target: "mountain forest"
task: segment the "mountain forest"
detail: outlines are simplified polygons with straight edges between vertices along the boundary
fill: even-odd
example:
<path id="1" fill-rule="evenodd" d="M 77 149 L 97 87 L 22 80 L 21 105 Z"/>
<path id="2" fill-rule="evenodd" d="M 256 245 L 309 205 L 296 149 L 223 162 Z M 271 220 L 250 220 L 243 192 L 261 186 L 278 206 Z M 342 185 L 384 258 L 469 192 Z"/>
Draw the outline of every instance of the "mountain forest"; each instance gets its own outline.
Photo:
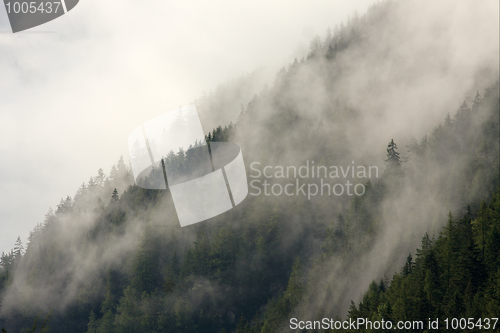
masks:
<path id="1" fill-rule="evenodd" d="M 308 55 L 283 67 L 272 82 L 252 92 L 252 74 L 228 83 L 195 101 L 203 125 L 230 113 L 235 118 L 211 127 L 205 142 L 234 142 L 241 147 L 249 182 L 295 183 L 297 179 L 267 178 L 263 173 L 256 175 L 250 165 L 256 161 L 261 166 L 353 166 L 375 166 L 379 172 L 368 177 L 348 176 L 351 183 L 364 185 L 364 195 L 277 195 L 255 194 L 253 187 L 245 200 L 230 211 L 203 222 L 180 228 L 170 190 L 149 190 L 136 186 L 126 157 L 121 157 L 107 175 L 102 169 L 45 215 L 45 219 L 34 228 L 26 245 L 19 237 L 14 248 L 0 257 L 0 329 L 4 332 L 124 333 L 129 332 L 212 333 L 335 332 L 429 332 L 428 319 L 475 318 L 473 327 L 448 331 L 485 332 L 487 319 L 500 317 L 500 238 L 499 101 L 498 62 L 467 65 L 471 69 L 458 75 L 451 43 L 435 42 L 454 33 L 445 16 L 415 31 L 412 9 L 417 0 L 380 1 L 361 16 L 354 14 L 345 22 L 311 41 Z M 349 320 L 424 321 L 424 327 L 398 330 L 309 327 L 291 329 L 292 317 L 302 321 Z M 187 169 L 194 150 L 180 150 L 165 157 L 165 162 L 181 171 Z M 320 186 L 323 179 L 311 177 L 297 181 Z M 500 332 L 500 323 L 489 329 Z M 152 169 L 151 178 L 162 170 Z"/>

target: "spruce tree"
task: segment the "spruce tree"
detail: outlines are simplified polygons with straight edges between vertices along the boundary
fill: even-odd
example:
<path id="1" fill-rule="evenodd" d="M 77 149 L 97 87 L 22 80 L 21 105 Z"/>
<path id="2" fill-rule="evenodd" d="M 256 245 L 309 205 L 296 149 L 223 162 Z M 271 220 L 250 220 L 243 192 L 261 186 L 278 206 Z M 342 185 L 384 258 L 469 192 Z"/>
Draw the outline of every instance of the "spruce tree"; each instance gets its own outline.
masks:
<path id="1" fill-rule="evenodd" d="M 118 202 L 119 198 L 118 192 L 116 188 L 115 188 L 113 192 L 112 191 L 112 195 L 110 201 L 110 202 L 114 203 Z"/>
<path id="2" fill-rule="evenodd" d="M 385 163 L 386 165 L 388 170 L 394 169 L 400 167 L 402 162 L 399 154 L 397 150 L 397 145 L 394 141 L 392 138 L 388 145 L 387 152 L 387 160 L 386 158 Z"/>

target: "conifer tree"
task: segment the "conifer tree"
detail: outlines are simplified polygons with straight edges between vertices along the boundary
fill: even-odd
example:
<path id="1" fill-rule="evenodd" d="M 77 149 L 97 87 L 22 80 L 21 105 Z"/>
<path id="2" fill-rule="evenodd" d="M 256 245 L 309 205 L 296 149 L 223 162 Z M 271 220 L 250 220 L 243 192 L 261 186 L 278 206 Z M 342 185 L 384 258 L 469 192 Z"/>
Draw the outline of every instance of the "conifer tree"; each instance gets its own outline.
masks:
<path id="1" fill-rule="evenodd" d="M 472 113 L 473 112 L 477 111 L 482 101 L 482 97 L 479 92 L 480 91 L 477 91 L 476 95 L 473 101 L 472 109 Z"/>
<path id="2" fill-rule="evenodd" d="M 97 328 L 98 326 L 94 311 L 92 310 L 91 310 L 89 318 L 89 321 L 87 325 L 88 328 L 86 333 L 97 333 Z"/>
<path id="3" fill-rule="evenodd" d="M 397 145 L 394 141 L 392 138 L 388 145 L 387 152 L 387 158 L 385 161 L 385 163 L 387 167 L 387 169 L 391 170 L 392 169 L 398 168 L 400 167 L 402 162 L 399 154 L 397 150 Z"/>
<path id="4" fill-rule="evenodd" d="M 112 195 L 110 201 L 110 202 L 114 203 L 118 202 L 119 198 L 118 192 L 116 188 L 115 188 L 112 193 Z"/>
<path id="5" fill-rule="evenodd" d="M 16 259 L 17 260 L 21 258 L 24 254 L 24 247 L 22 242 L 20 236 L 18 236 L 14 247 L 14 255 Z"/>

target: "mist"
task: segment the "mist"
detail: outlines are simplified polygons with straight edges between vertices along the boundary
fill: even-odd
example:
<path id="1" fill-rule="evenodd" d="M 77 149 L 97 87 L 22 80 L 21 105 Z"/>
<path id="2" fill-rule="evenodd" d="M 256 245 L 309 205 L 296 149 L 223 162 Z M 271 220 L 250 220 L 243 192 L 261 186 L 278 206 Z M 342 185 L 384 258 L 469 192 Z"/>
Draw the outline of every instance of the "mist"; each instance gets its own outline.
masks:
<path id="1" fill-rule="evenodd" d="M 498 3 L 479 4 L 471 2 L 396 2 L 371 8 L 370 20 L 363 21 L 364 28 L 359 34 L 363 42 L 350 44 L 334 58 L 334 64 L 329 66 L 321 58 L 303 65 L 291 64 L 277 78 L 268 98 L 262 97 L 259 105 L 251 110 L 246 120 L 253 124 L 248 132 L 236 132 L 243 151 L 264 165 L 304 165 L 305 161 L 320 157 L 323 165 L 350 165 L 352 161 L 378 166 L 383 171 L 387 144 L 392 138 L 397 142 L 401 155 L 406 158 L 412 157 L 407 148 L 413 136 L 419 142 L 426 134 L 430 137 L 437 125 L 442 124 L 448 113 L 453 116 L 463 100 L 471 105 L 477 91 L 482 91 L 498 80 L 499 35 L 498 30 Z M 346 316 L 351 300 L 358 302 L 371 281 L 383 279 L 387 283 L 403 264 L 411 252 L 414 256 L 424 234 L 435 235 L 444 227 L 448 211 L 460 217 L 471 199 L 461 192 L 455 196 L 443 195 L 448 185 L 443 179 L 458 177 L 469 161 L 465 157 L 428 168 L 420 168 L 414 164 L 407 167 L 405 184 L 381 203 L 381 219 L 378 223 L 379 232 L 375 236 L 360 235 L 359 243 L 370 242 L 369 250 L 343 265 L 337 257 L 323 263 L 324 280 L 311 282 L 311 292 L 294 314 L 298 318 L 319 318 L 317 314 L 320 309 L 330 309 L 335 315 Z M 327 143 L 331 147 L 343 146 L 332 156 L 320 146 L 302 146 L 303 142 L 316 135 L 320 122 L 324 125 Z M 334 221 L 337 213 L 346 214 L 348 203 L 339 204 L 342 198 L 328 198 L 317 204 L 334 206 L 324 223 Z M 288 129 L 278 129 L 286 122 L 283 111 L 278 117 L 274 111 L 276 104 L 289 111 L 287 117 L 300 120 Z M 360 19 L 354 16 L 338 34 L 342 38 L 358 27 Z M 328 45 L 321 45 L 311 53 L 327 53 Z M 253 145 L 250 137 L 263 138 L 264 144 Z M 307 229 L 307 222 L 298 225 L 297 235 Z M 479 134 L 482 120 L 478 120 L 474 127 Z M 389 8 L 387 17 L 380 8 Z M 280 92 L 273 96 L 273 88 Z M 451 153 L 442 151 L 443 157 Z M 277 137 L 275 132 L 286 135 Z"/>
<path id="2" fill-rule="evenodd" d="M 37 134 L 45 140 L 36 150 L 41 162 L 32 181 L 41 193 L 50 182 L 60 195 L 62 189 L 71 195 L 92 173 L 99 190 L 80 188 L 87 201 L 77 201 L 66 219 L 62 205 L 59 229 L 44 234 L 32 247 L 32 254 L 51 251 L 64 253 L 54 275 L 43 273 L 33 287 L 28 275 L 40 254 L 27 258 L 16 268 L 14 281 L 2 295 L 2 312 L 7 313 L 18 308 L 36 313 L 49 307 L 61 312 L 73 304 L 82 290 L 98 298 L 106 291 L 105 273 L 111 269 L 131 270 L 123 264 L 143 244 L 145 233 L 155 233 L 169 255 L 158 262 L 172 261 L 171 251 L 176 249 L 182 261 L 201 230 L 224 220 L 235 220 L 246 211 L 256 211 L 254 220 L 238 222 L 234 230 L 244 230 L 244 224 L 270 219 L 259 215 L 259 207 L 274 207 L 286 227 L 280 245 L 282 253 L 293 252 L 298 242 L 304 243 L 299 254 L 307 271 L 320 270 L 323 278 L 309 283 L 307 296 L 294 312 L 305 318 L 314 318 L 323 306 L 338 316 L 346 316 L 351 300 L 358 301 L 372 280 L 388 279 L 419 246 L 424 233 L 435 234 L 445 225 L 447 212 L 461 215 L 467 202 L 487 198 L 487 189 L 478 189 L 470 195 L 461 190 L 450 194 L 445 182 L 461 176 L 470 161 L 454 157 L 453 152 L 443 152 L 445 162 L 432 161 L 421 169 L 407 148 L 413 136 L 419 142 L 426 136 L 432 137 L 436 127 L 443 123 L 448 113 L 453 116 L 464 100 L 471 105 L 478 90 L 481 94 L 498 80 L 499 31 L 498 2 L 446 1 L 390 1 L 374 5 L 364 14 L 365 3 L 352 3 L 341 19 L 323 24 L 317 38 L 305 22 L 322 22 L 311 7 L 299 16 L 299 8 L 290 11 L 290 26 L 300 30 L 285 31 L 279 53 L 270 46 L 271 36 L 258 41 L 261 51 L 228 46 L 260 36 L 221 33 L 224 24 L 236 24 L 233 17 L 208 29 L 194 29 L 162 44 L 157 42 L 165 28 L 176 26 L 177 20 L 164 26 L 162 11 L 143 18 L 126 2 L 120 15 L 134 17 L 117 33 L 118 18 L 99 16 L 113 11 L 109 4 L 80 3 L 74 23 L 69 16 L 52 28 L 62 32 L 45 36 L 55 44 L 62 60 L 52 63 L 50 52 L 45 55 L 50 68 L 44 75 L 34 70 L 44 59 L 29 60 L 26 52 L 18 59 L 11 50 L 4 62 L 18 65 L 23 76 L 11 69 L 7 74 L 17 87 L 28 86 L 24 94 L 36 93 L 36 100 L 15 98 L 16 89 L 5 78 L 0 102 L 8 110 L 18 110 L 31 120 L 25 124 L 12 115 L 1 113 L 11 137 L 20 130 L 31 134 L 10 145 L 23 152 Z M 124 198 L 136 194 L 125 161 L 110 177 L 95 175 L 95 169 L 116 163 L 120 155 L 126 155 L 126 137 L 129 131 L 155 115 L 193 102 L 197 105 L 205 131 L 234 124 L 231 141 L 240 145 L 249 174 L 252 161 L 271 166 L 303 165 L 314 159 L 318 165 L 376 165 L 391 192 L 378 203 L 377 231 L 360 233 L 356 239 L 361 247 L 349 254 L 357 259 L 347 267 L 339 255 L 325 260 L 319 269 L 313 261 L 320 257 L 325 228 L 336 225 L 337 214 L 349 214 L 352 197 L 250 197 L 239 209 L 198 226 L 180 229 L 169 194 L 155 192 L 151 207 L 120 207 L 127 218 L 115 229 L 96 219 L 103 214 L 112 218 L 118 210 L 108 203 L 115 187 Z M 406 161 L 403 165 L 405 181 L 391 183 L 384 172 L 387 144 L 393 138 Z M 0 47 L 28 52 L 35 36 L 14 36 Z M 200 278 L 197 283 L 206 288 L 213 299 L 224 299 L 224 285 Z M 199 7 L 182 24 L 207 24 L 201 13 L 213 13 L 217 7 Z M 103 8 L 91 25 L 82 20 L 87 7 Z M 281 13 L 281 7 L 248 7 L 250 14 L 260 17 L 258 9 Z M 269 21 L 262 31 L 281 31 L 286 25 Z M 213 45 L 203 35 L 209 31 L 224 42 Z M 171 58 L 165 57 L 182 43 L 191 45 Z M 471 127 L 479 132 L 487 119 L 477 118 Z M 66 86 L 78 87 L 55 97 L 44 96 L 50 91 L 64 92 Z M 65 29 L 78 32 L 81 39 L 76 42 Z M 96 49 L 85 58 L 85 45 Z M 52 181 L 40 183 L 40 172 Z M 206 92 L 228 77 L 233 79 Z M 202 301 L 190 300 L 196 310 Z M 327 26 L 332 27 L 331 36 L 325 36 Z M 44 108 L 31 111 L 35 102 Z M 87 136 L 73 130 L 82 127 Z M 238 10 L 226 4 L 219 4 L 230 10 Z M 375 188 L 380 179 L 372 178 Z M 245 76 L 234 75 L 243 69 Z M 85 95 L 83 103 L 74 103 Z M 355 224 L 349 232 L 356 234 Z M 136 46 L 140 38 L 142 49 Z"/>
<path id="3" fill-rule="evenodd" d="M 119 5 L 88 0 L 81 1 L 71 14 L 21 33 L 9 34 L 6 16 L 0 16 L 0 121 L 2 134 L 1 151 L 0 251 L 9 252 L 19 234 L 25 243 L 30 230 L 42 220 L 49 207 L 55 208 L 61 198 L 71 195 L 101 167 L 107 173 L 122 154 L 127 159 L 127 136 L 138 124 L 183 105 L 187 105 L 214 90 L 219 84 L 251 74 L 258 68 L 263 68 L 262 75 L 254 76 L 247 85 L 257 90 L 245 93 L 252 96 L 273 76 L 277 68 L 306 53 L 310 38 L 338 23 L 355 10 L 361 14 L 372 1 L 298 3 L 276 2 L 272 5 L 260 0 L 238 5 L 224 2 L 174 2 L 154 4 L 155 10 L 145 10 L 134 1 L 122 1 Z M 217 119 L 217 123 L 207 122 L 206 132 L 222 120 Z M 29 200 L 29 209 L 25 209 L 25 200 Z M 237 105 L 249 102 L 243 98 Z"/>

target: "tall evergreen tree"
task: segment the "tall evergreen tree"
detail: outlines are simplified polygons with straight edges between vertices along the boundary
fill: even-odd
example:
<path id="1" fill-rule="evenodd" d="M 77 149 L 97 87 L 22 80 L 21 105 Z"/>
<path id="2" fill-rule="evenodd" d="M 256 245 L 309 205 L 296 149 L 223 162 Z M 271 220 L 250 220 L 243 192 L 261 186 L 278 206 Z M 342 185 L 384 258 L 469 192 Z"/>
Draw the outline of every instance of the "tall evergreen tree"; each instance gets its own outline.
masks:
<path id="1" fill-rule="evenodd" d="M 396 150 L 398 149 L 397 145 L 394 141 L 392 138 L 388 145 L 387 149 L 387 153 L 385 163 L 387 167 L 388 170 L 393 170 L 398 169 L 401 165 L 402 163 L 400 155 L 398 151 Z"/>
<path id="2" fill-rule="evenodd" d="M 110 202 L 114 203 L 118 202 L 119 198 L 118 192 L 116 188 L 115 188 L 112 193 L 112 195 L 110 201 Z"/>

